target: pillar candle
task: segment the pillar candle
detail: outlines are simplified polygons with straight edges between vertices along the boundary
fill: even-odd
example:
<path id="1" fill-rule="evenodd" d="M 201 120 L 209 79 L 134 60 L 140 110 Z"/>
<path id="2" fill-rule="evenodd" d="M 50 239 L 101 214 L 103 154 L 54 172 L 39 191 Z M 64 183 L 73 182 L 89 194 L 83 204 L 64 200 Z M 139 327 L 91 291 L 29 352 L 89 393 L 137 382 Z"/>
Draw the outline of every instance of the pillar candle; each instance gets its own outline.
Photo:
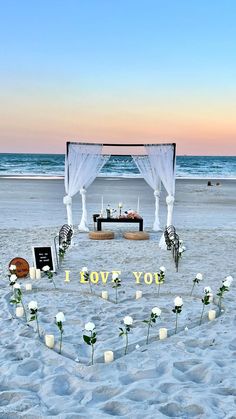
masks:
<path id="1" fill-rule="evenodd" d="M 102 291 L 102 298 L 108 300 L 108 291 Z"/>
<path id="2" fill-rule="evenodd" d="M 107 363 L 112 362 L 114 359 L 114 355 L 113 351 L 105 351 L 104 354 L 104 362 Z"/>
<path id="3" fill-rule="evenodd" d="M 70 277 L 69 279 L 70 275 L 70 271 L 69 270 L 65 271 L 66 276 L 65 274 L 65 282 L 70 282 Z"/>
<path id="4" fill-rule="evenodd" d="M 29 270 L 30 276 L 31 279 L 35 279 L 36 275 L 36 271 L 35 267 L 30 267 L 30 272 Z"/>
<path id="5" fill-rule="evenodd" d="M 24 313 L 23 307 L 21 306 L 17 307 L 16 308 L 16 317 L 23 317 Z"/>
<path id="6" fill-rule="evenodd" d="M 54 347 L 54 335 L 45 335 L 45 343 L 47 347 L 52 348 Z"/>
<path id="7" fill-rule="evenodd" d="M 209 310 L 208 312 L 208 316 L 209 320 L 214 320 L 216 317 L 216 311 L 214 310 Z"/>
<path id="8" fill-rule="evenodd" d="M 167 338 L 167 329 L 165 328 L 160 328 L 159 331 L 159 339 L 161 340 Z"/>
<path id="9" fill-rule="evenodd" d="M 136 299 L 140 299 L 142 296 L 142 291 L 138 290 L 136 292 Z"/>
<path id="10" fill-rule="evenodd" d="M 32 284 L 30 283 L 26 283 L 25 286 L 26 291 L 31 291 L 32 289 Z"/>
<path id="11" fill-rule="evenodd" d="M 41 273 L 40 269 L 36 269 L 36 279 L 41 279 Z"/>
<path id="12" fill-rule="evenodd" d="M 140 208 L 140 200 L 138 195 L 137 209 L 137 213 L 139 214 Z"/>

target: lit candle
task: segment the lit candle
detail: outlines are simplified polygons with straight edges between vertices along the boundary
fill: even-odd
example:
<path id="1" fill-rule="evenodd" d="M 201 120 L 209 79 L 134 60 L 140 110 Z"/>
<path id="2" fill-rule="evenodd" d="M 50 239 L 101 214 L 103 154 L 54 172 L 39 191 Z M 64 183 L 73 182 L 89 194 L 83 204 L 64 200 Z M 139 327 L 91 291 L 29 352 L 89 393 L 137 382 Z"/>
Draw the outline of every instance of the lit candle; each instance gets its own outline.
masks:
<path id="1" fill-rule="evenodd" d="M 118 207 L 121 208 L 123 207 L 123 203 L 121 202 L 119 202 Z"/>
<path id="2" fill-rule="evenodd" d="M 32 284 L 30 283 L 26 283 L 25 286 L 26 291 L 31 291 L 32 289 Z"/>
<path id="3" fill-rule="evenodd" d="M 47 347 L 52 348 L 54 347 L 54 335 L 45 335 L 45 343 Z"/>
<path id="4" fill-rule="evenodd" d="M 40 269 L 36 269 L 36 279 L 41 279 L 41 273 Z"/>
<path id="5" fill-rule="evenodd" d="M 102 291 L 102 298 L 108 300 L 108 291 Z"/>
<path id="6" fill-rule="evenodd" d="M 216 311 L 214 310 L 209 310 L 208 313 L 208 317 L 210 321 L 214 320 L 216 317 Z"/>
<path id="7" fill-rule="evenodd" d="M 65 271 L 66 276 L 65 277 L 65 282 L 70 282 L 70 278 L 69 280 L 70 275 L 70 271 L 66 270 L 68 271 Z"/>
<path id="8" fill-rule="evenodd" d="M 36 270 L 35 267 L 30 267 L 30 271 L 29 274 L 30 272 L 30 277 L 31 279 L 35 279 L 36 274 Z"/>
<path id="9" fill-rule="evenodd" d="M 167 329 L 165 328 L 160 328 L 159 331 L 159 339 L 161 340 L 167 338 Z"/>
<path id="10" fill-rule="evenodd" d="M 136 292 L 136 299 L 140 299 L 142 296 L 142 291 L 138 290 Z"/>
<path id="11" fill-rule="evenodd" d="M 112 362 L 114 359 L 114 355 L 113 351 L 105 351 L 104 354 L 104 362 L 107 363 Z"/>
<path id="12" fill-rule="evenodd" d="M 16 317 L 23 317 L 24 313 L 23 307 L 21 306 L 17 307 L 16 308 Z"/>
<path id="13" fill-rule="evenodd" d="M 137 213 L 139 214 L 140 208 L 140 199 L 138 195 L 137 209 Z"/>

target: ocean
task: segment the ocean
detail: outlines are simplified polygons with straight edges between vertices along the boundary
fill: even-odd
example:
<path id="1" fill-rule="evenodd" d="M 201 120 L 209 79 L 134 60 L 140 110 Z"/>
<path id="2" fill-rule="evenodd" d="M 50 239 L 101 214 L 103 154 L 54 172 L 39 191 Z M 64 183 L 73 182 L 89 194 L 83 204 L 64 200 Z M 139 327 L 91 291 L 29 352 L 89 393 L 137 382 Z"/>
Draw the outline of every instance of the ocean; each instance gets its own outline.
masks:
<path id="1" fill-rule="evenodd" d="M 60 154 L 9 154 L 5 153 L 0 155 L 0 176 L 24 176 L 28 177 L 35 176 L 43 177 L 50 176 L 64 176 L 64 155 Z M 177 156 L 176 169 L 176 177 L 181 178 L 204 178 L 208 179 L 217 178 L 236 178 L 236 156 Z M 133 177 L 140 176 L 138 169 L 130 156 L 111 156 L 109 160 L 103 168 L 99 176 L 126 177 Z"/>

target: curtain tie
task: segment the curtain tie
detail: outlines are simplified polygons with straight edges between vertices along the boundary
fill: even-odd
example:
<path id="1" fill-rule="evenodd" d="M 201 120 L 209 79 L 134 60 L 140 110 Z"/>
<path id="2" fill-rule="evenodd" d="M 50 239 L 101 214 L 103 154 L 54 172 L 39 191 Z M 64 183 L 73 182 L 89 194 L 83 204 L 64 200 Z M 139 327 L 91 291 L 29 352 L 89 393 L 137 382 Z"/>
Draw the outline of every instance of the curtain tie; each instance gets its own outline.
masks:
<path id="1" fill-rule="evenodd" d="M 65 205 L 71 205 L 72 203 L 72 197 L 70 195 L 66 195 L 63 199 L 64 206 Z"/>
<path id="2" fill-rule="evenodd" d="M 81 188 L 80 190 L 80 194 L 83 195 L 87 194 L 85 193 L 87 192 L 85 188 Z"/>
<path id="3" fill-rule="evenodd" d="M 173 195 L 169 195 L 166 197 L 166 201 L 167 205 L 172 204 L 174 203 L 175 199 Z"/>
<path id="4" fill-rule="evenodd" d="M 157 188 L 155 191 L 154 189 L 154 196 L 156 197 L 160 197 L 160 192 Z"/>

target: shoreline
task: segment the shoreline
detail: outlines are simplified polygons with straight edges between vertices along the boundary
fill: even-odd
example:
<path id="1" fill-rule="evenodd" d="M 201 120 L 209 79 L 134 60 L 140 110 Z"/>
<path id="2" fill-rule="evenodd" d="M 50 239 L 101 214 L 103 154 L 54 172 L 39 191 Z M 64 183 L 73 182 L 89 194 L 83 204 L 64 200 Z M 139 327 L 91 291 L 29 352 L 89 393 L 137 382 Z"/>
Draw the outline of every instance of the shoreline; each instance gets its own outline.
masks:
<path id="1" fill-rule="evenodd" d="M 36 180 L 64 180 L 64 176 L 60 175 L 56 176 L 52 175 L 53 176 L 44 175 L 46 176 L 38 175 L 28 175 L 30 176 L 24 175 L 0 175 L 0 180 L 3 179 Z M 195 181 L 193 180 L 200 181 L 209 181 L 207 180 L 214 181 L 235 181 L 236 177 L 214 177 L 216 176 L 210 177 L 200 177 L 196 176 L 188 177 L 184 177 L 176 176 L 176 180 L 186 180 Z M 118 179 L 116 180 L 123 179 L 144 179 L 141 175 L 117 176 L 106 175 L 102 176 L 101 175 L 96 177 L 98 179 Z"/>

